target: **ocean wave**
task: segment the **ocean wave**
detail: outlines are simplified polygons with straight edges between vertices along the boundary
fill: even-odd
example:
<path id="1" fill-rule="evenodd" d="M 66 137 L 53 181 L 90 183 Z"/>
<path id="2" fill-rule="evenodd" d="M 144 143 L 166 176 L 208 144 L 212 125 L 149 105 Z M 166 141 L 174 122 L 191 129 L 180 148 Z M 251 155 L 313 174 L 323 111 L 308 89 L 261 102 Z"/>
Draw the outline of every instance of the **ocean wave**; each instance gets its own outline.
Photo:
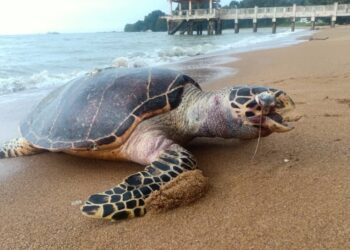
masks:
<path id="1" fill-rule="evenodd" d="M 159 66 L 182 62 L 192 58 L 204 58 L 208 55 L 218 53 L 223 55 L 240 52 L 255 50 L 260 48 L 275 47 L 286 45 L 298 42 L 297 37 L 301 35 L 304 31 L 297 31 L 292 34 L 288 31 L 281 31 L 275 35 L 263 33 L 254 34 L 250 31 L 243 30 L 239 36 L 235 35 L 232 31 L 228 34 L 218 37 L 208 37 L 204 36 L 200 38 L 183 36 L 170 41 L 169 39 L 174 39 L 170 36 L 162 37 L 166 34 L 147 34 L 143 37 L 147 46 L 135 48 L 135 44 L 125 42 L 123 49 L 115 48 L 101 52 L 94 52 L 94 45 L 89 49 L 81 50 L 81 40 L 69 47 L 62 47 L 58 44 L 61 49 L 53 54 L 41 51 L 43 55 L 37 60 L 33 54 L 26 55 L 30 59 L 23 71 L 18 71 L 19 66 L 15 63 L 6 69 L 0 71 L 0 95 L 18 92 L 26 90 L 52 88 L 63 84 L 71 80 L 88 72 L 95 67 L 101 68 L 110 66 L 118 68 L 133 68 Z M 204 66 L 197 62 L 190 67 L 199 68 Z M 208 60 L 201 60 L 206 63 L 205 67 L 210 67 Z M 21 57 L 17 58 L 19 65 L 23 64 Z M 57 58 L 58 65 L 52 62 L 52 58 Z M 123 33 L 119 33 L 120 38 L 127 39 Z M 111 37 L 107 36 L 105 41 L 110 42 Z M 72 72 L 66 73 L 67 69 L 72 69 Z M 113 60 L 111 54 L 117 55 Z M 25 46 L 26 51 L 32 51 Z M 40 71 L 45 64 L 45 70 Z M 38 71 L 31 75 L 27 72 L 34 72 Z M 153 38 L 158 35 L 158 40 Z M 34 37 L 40 41 L 40 37 Z M 12 48 L 15 52 L 17 47 Z M 0 52 L 0 63 L 1 61 L 1 50 Z M 74 52 L 72 56 L 72 47 Z"/>
<path id="2" fill-rule="evenodd" d="M 146 67 L 151 65 L 152 64 L 152 60 L 147 60 L 147 58 L 137 57 L 130 58 L 126 57 L 118 57 L 114 59 L 111 65 L 112 67 L 121 68 L 133 68 Z"/>
<path id="3" fill-rule="evenodd" d="M 31 89 L 35 89 L 50 88 L 55 87 L 61 85 L 78 76 L 84 74 L 84 72 L 73 72 L 69 74 L 52 74 L 47 71 L 48 70 L 44 70 L 38 73 L 35 73 L 30 76 L 11 77 L 5 78 L 0 78 L 0 95 L 7 94 Z"/>
<path id="4" fill-rule="evenodd" d="M 161 58 L 171 58 L 176 57 L 174 58 L 183 57 L 191 57 L 206 54 L 214 50 L 219 48 L 219 47 L 209 43 L 204 43 L 206 44 L 191 46 L 185 47 L 175 46 L 169 49 L 165 49 L 158 52 L 158 56 Z"/>
<path id="5" fill-rule="evenodd" d="M 188 45 L 167 47 L 158 49 L 154 49 L 147 52 L 134 52 L 121 57 L 117 57 L 112 61 L 111 66 L 119 68 L 131 68 L 155 66 L 178 62 L 184 59 L 189 59 L 194 57 L 203 56 L 213 53 L 218 53 L 229 50 L 232 52 L 243 52 L 249 50 L 253 50 L 268 47 L 277 47 L 277 44 L 289 44 L 283 39 L 287 39 L 291 43 L 295 43 L 296 39 L 291 38 L 290 31 L 286 31 L 275 34 L 266 34 L 259 36 L 251 36 L 241 37 L 238 39 L 232 39 L 232 41 L 227 41 L 227 43 L 217 43 L 215 44 L 211 43 L 195 44 Z M 293 34 L 296 34 L 301 31 L 297 31 Z"/>
<path id="6" fill-rule="evenodd" d="M 118 57 L 113 60 L 111 66 L 118 68 L 133 68 L 153 66 L 158 66 L 163 64 L 172 63 L 180 60 L 185 58 L 189 58 L 193 57 L 207 54 L 216 50 L 222 49 L 222 47 L 215 46 L 211 44 L 207 43 L 202 45 L 188 46 L 186 47 L 174 46 L 170 48 L 167 48 L 156 50 L 151 53 L 141 53 L 139 52 L 130 54 L 126 57 Z"/>

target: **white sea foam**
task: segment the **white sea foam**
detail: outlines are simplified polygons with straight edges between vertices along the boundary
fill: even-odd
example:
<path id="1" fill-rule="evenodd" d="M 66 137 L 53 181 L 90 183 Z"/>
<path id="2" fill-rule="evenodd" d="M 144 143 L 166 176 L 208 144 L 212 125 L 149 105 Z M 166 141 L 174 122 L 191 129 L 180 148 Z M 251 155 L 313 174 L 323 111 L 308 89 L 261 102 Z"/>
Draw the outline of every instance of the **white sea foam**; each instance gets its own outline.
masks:
<path id="1" fill-rule="evenodd" d="M 61 85 L 74 78 L 80 75 L 84 74 L 84 72 L 75 72 L 68 74 L 52 74 L 47 71 L 48 70 L 44 70 L 38 73 L 35 73 L 29 76 L 12 77 L 4 78 L 0 78 L 0 94 L 5 94 L 17 92 L 25 90 L 34 89 L 50 88 L 55 87 Z"/>
<path id="2" fill-rule="evenodd" d="M 123 68 L 128 67 L 128 68 L 152 66 L 173 63 L 181 60 L 230 50 L 231 52 L 235 53 L 266 48 L 278 47 L 298 43 L 297 38 L 303 34 L 304 30 L 297 30 L 291 38 L 291 33 L 287 31 L 275 34 L 266 34 L 259 36 L 251 36 L 247 35 L 231 41 L 226 38 L 223 42 L 215 43 L 211 43 L 205 42 L 200 44 L 188 43 L 178 46 L 167 47 L 151 50 L 147 52 L 139 52 L 131 53 L 126 57 L 118 57 L 113 60 L 112 66 L 119 68 Z"/>
<path id="3" fill-rule="evenodd" d="M 114 59 L 111 66 L 118 68 L 131 68 L 146 67 L 151 65 L 152 64 L 152 60 L 147 60 L 147 58 L 138 57 L 138 56 L 136 57 L 129 57 L 131 58 L 123 57 L 118 57 Z"/>

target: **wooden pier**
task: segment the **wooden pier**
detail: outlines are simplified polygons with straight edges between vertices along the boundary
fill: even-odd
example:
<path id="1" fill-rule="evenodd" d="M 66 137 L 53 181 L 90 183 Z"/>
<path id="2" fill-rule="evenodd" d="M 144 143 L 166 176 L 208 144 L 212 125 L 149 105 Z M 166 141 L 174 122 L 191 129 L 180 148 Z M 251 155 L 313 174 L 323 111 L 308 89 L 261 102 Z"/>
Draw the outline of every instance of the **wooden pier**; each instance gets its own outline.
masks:
<path id="1" fill-rule="evenodd" d="M 330 18 L 331 23 L 331 27 L 335 27 L 337 17 L 350 17 L 350 4 L 341 4 L 335 3 L 331 5 L 303 6 L 299 6 L 295 5 L 287 7 L 265 7 L 245 8 L 223 9 L 213 8 L 213 2 L 219 2 L 214 0 L 207 0 L 209 5 L 208 9 L 193 9 L 193 3 L 202 3 L 205 1 L 197 0 L 168 0 L 170 4 L 170 15 L 163 17 L 167 20 L 168 26 L 168 34 L 172 35 L 179 31 L 183 34 L 187 32 L 188 35 L 193 35 L 195 29 L 198 35 L 203 35 L 203 24 L 207 25 L 207 34 L 210 35 L 216 34 L 218 35 L 222 33 L 222 22 L 225 20 L 234 20 L 234 27 L 235 33 L 239 33 L 239 20 L 252 20 L 253 26 L 253 31 L 257 32 L 259 19 L 272 19 L 272 33 L 276 33 L 276 19 L 289 19 L 291 23 L 291 31 L 294 31 L 295 27 L 296 18 L 308 18 L 311 22 L 311 29 L 315 29 L 316 18 L 323 17 Z M 177 3 L 178 5 L 177 9 L 173 11 L 173 2 Z M 188 9 L 181 9 L 184 2 L 188 7 Z"/>

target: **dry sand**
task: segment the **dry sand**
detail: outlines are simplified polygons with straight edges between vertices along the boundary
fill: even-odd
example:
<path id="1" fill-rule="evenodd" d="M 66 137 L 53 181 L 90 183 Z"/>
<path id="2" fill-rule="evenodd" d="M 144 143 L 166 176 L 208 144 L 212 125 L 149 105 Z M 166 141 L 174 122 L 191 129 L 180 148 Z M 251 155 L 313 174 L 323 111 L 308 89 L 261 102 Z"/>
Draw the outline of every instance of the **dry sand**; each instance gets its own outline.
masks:
<path id="1" fill-rule="evenodd" d="M 44 154 L 31 157 L 4 160 L 0 160 L 0 169 L 19 169 L 15 174 L 0 182 L 0 249 L 72 249 L 76 248 L 109 249 L 312 249 L 350 249 L 350 38 L 350 27 L 338 27 L 320 31 L 315 37 L 330 37 L 326 40 L 315 40 L 291 47 L 240 54 L 241 60 L 230 65 L 238 68 L 240 73 L 205 86 L 213 88 L 241 83 L 251 83 L 279 87 L 285 90 L 295 99 L 298 110 L 305 115 L 294 131 L 286 134 L 274 134 L 264 139 L 255 160 L 250 161 L 257 141 L 215 140 L 200 139 L 188 147 L 197 157 L 200 168 L 209 179 L 210 189 L 204 197 L 192 204 L 160 214 L 150 214 L 142 218 L 118 223 L 112 223 L 85 218 L 81 215 L 76 201 L 85 199 L 89 194 L 104 190 L 118 183 L 126 176 L 142 168 L 135 164 L 82 159 L 61 154 Z M 1 139 L 15 133 L 10 123 L 1 122 Z M 1 121 L 10 114 L 1 113 Z M 12 114 L 14 122 L 21 114 Z"/>

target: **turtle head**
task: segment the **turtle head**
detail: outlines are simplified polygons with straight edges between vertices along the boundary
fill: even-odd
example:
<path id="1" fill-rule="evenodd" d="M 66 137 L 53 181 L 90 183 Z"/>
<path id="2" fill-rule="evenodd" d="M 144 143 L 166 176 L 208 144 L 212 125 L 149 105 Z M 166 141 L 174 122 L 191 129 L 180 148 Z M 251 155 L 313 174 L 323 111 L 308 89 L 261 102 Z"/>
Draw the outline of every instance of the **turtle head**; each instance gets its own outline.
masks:
<path id="1" fill-rule="evenodd" d="M 235 120 L 238 120 L 241 125 L 241 130 L 238 137 L 243 138 L 256 138 L 260 132 L 262 136 L 266 136 L 274 132 L 286 132 L 291 131 L 294 127 L 289 123 L 292 122 L 297 121 L 302 117 L 295 112 L 295 105 L 293 101 L 284 91 L 265 87 L 236 87 L 231 89 L 229 98 L 232 110 L 231 111 Z"/>

